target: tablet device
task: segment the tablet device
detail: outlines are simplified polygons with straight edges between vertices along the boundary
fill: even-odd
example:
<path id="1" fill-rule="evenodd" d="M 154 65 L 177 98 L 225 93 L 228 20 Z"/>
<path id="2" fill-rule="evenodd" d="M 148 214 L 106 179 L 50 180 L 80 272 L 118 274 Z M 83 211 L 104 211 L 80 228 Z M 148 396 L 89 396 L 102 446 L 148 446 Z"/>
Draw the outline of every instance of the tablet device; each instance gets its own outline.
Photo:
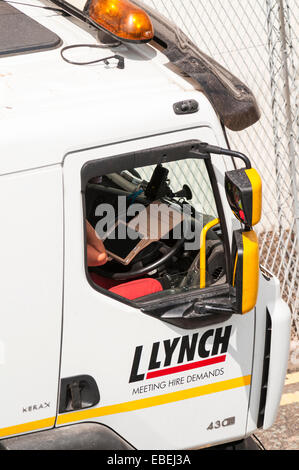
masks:
<path id="1" fill-rule="evenodd" d="M 103 242 L 107 252 L 111 257 L 122 264 L 127 265 L 131 262 L 138 253 L 152 243 L 159 240 L 169 233 L 175 226 L 182 222 L 184 215 L 173 207 L 159 201 L 155 201 L 149 205 L 135 217 L 127 223 L 123 220 L 118 220 Z"/>
<path id="2" fill-rule="evenodd" d="M 107 238 L 104 241 L 104 245 L 108 253 L 114 257 L 121 259 L 124 263 L 132 251 L 136 250 L 136 248 L 140 241 L 144 239 L 144 236 L 140 233 L 132 229 L 123 222 L 118 222 L 118 223 L 109 234 Z M 123 234 L 123 230 L 121 230 L 122 223 L 125 227 L 126 231 L 126 237 L 120 236 Z"/>

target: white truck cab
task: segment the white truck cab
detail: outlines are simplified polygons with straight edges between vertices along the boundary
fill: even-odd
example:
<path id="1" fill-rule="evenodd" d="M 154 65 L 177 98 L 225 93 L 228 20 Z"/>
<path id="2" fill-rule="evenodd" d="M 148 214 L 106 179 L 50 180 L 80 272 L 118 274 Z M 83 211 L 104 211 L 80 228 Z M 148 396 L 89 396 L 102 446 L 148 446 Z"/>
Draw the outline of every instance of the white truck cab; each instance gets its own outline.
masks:
<path id="1" fill-rule="evenodd" d="M 257 238 L 253 228 L 261 216 L 261 185 L 258 173 L 251 168 L 250 157 L 229 148 L 225 127 L 238 131 L 254 123 L 260 115 L 254 98 L 246 86 L 201 52 L 175 27 L 143 4 L 124 0 L 63 1 L 31 0 L 28 5 L 0 2 L 0 105 L 1 135 L 0 144 L 1 244 L 1 304 L 0 375 L 2 385 L 0 407 L 0 449 L 196 449 L 244 440 L 259 428 L 269 429 L 276 418 L 287 366 L 290 329 L 290 308 L 281 300 L 278 280 L 259 265 Z M 88 261 L 88 225 L 104 246 L 107 256 L 105 264 L 91 265 Z"/>

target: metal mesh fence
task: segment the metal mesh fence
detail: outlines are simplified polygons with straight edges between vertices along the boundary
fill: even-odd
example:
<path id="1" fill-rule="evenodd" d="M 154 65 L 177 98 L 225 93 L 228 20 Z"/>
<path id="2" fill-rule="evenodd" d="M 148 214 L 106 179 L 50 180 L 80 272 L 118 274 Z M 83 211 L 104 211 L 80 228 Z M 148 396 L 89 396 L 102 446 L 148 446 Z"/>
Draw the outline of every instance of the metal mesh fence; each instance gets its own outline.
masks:
<path id="1" fill-rule="evenodd" d="M 211 56 L 249 86 L 257 98 L 262 114 L 260 121 L 248 129 L 238 133 L 228 132 L 231 147 L 247 154 L 263 178 L 263 219 L 257 227 L 260 240 L 262 264 L 280 279 L 282 295 L 292 310 L 292 333 L 294 341 L 299 339 L 299 208 L 298 116 L 298 96 L 297 92 L 299 76 L 298 62 L 299 12 L 299 2 L 295 0 L 258 0 L 241 2 L 237 0 L 145 0 L 147 4 L 175 22 L 198 46 L 201 50 Z"/>

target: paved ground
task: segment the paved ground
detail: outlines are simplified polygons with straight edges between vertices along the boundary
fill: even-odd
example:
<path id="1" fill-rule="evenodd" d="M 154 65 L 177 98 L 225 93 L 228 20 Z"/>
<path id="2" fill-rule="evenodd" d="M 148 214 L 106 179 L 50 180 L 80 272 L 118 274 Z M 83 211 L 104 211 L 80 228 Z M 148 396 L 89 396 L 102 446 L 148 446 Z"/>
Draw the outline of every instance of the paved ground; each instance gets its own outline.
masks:
<path id="1" fill-rule="evenodd" d="M 299 450 L 299 371 L 290 370 L 287 375 L 283 394 L 277 418 L 273 427 L 269 430 L 256 432 L 255 434 L 262 443 L 266 450 Z"/>

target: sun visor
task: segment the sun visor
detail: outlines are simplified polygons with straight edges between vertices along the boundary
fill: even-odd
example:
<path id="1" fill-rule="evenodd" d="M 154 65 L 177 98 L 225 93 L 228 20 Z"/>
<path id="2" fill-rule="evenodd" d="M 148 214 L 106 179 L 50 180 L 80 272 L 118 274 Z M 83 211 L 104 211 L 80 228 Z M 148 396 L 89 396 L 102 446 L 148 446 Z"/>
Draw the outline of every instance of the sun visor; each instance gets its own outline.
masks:
<path id="1" fill-rule="evenodd" d="M 210 101 L 224 125 L 229 129 L 235 131 L 240 131 L 245 129 L 257 122 L 261 116 L 259 108 L 255 98 L 249 88 L 236 77 L 214 60 L 204 53 L 174 24 L 164 17 L 159 13 L 141 1 L 132 0 L 131 1 L 146 11 L 150 17 L 154 27 L 155 34 L 155 38 L 162 47 L 162 52 L 169 60 L 174 65 L 182 72 L 186 74 L 199 83 L 200 87 Z"/>

